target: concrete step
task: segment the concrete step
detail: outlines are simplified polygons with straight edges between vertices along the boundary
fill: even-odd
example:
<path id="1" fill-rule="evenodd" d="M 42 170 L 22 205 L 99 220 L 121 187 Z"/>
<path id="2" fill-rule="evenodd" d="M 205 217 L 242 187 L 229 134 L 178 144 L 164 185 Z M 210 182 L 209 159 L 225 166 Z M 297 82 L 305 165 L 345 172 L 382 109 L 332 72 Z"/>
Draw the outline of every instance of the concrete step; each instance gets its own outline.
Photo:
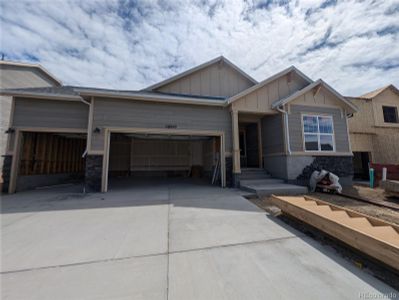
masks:
<path id="1" fill-rule="evenodd" d="M 309 193 L 307 187 L 294 185 L 290 184 L 281 183 L 277 183 L 275 184 L 270 184 L 247 187 L 248 188 L 252 188 L 253 192 L 257 192 L 255 193 L 260 197 L 264 196 L 268 196 L 272 194 L 277 195 L 297 195 Z"/>
<path id="2" fill-rule="evenodd" d="M 262 172 L 266 172 L 265 169 L 261 168 L 242 168 L 241 171 L 243 173 L 247 173 Z"/>
<path id="3" fill-rule="evenodd" d="M 240 181 L 243 180 L 248 180 L 263 179 L 267 179 L 271 178 L 270 174 L 262 173 L 256 174 L 258 173 L 254 173 L 252 174 L 241 174 L 240 177 Z"/>
<path id="4" fill-rule="evenodd" d="M 260 179 L 254 179 L 240 180 L 240 186 L 255 186 L 269 184 L 284 183 L 284 181 L 280 179 L 270 178 L 264 178 Z"/>

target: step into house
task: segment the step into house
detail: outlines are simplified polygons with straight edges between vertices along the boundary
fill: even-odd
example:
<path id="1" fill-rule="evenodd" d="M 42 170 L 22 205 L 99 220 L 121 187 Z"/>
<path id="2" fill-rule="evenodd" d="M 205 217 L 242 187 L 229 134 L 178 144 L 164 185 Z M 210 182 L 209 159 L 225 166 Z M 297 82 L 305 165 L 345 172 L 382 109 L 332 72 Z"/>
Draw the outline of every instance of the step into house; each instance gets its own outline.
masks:
<path id="1" fill-rule="evenodd" d="M 309 190 L 305 187 L 286 183 L 281 179 L 274 178 L 263 169 L 259 168 L 255 168 L 251 169 L 242 169 L 240 176 L 240 188 L 246 191 L 257 194 L 260 198 L 262 196 L 275 195 L 295 195 L 306 194 Z"/>

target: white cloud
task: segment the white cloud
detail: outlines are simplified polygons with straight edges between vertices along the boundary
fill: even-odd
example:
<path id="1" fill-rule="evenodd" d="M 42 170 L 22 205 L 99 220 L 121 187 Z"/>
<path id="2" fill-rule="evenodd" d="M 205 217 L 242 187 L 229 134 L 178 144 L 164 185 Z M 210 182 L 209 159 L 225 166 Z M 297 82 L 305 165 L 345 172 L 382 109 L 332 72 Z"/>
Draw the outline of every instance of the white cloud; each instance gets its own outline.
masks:
<path id="1" fill-rule="evenodd" d="M 357 1 L 312 0 L 296 1 L 271 0 L 249 1 L 238 0 L 222 1 L 209 0 L 187 1 L 180 0 L 140 1 L 129 0 L 113 1 L 18 0 L 20 1 L 1 1 L 0 27 L 1 31 L 1 50 L 9 59 L 28 60 L 37 60 L 67 84 L 125 89 L 139 89 L 220 55 L 224 55 L 259 81 L 291 65 L 295 65 L 314 79 L 323 78 L 343 94 L 357 95 L 390 83 L 399 84 L 399 4 L 397 0 L 375 1 L 371 0 Z"/>

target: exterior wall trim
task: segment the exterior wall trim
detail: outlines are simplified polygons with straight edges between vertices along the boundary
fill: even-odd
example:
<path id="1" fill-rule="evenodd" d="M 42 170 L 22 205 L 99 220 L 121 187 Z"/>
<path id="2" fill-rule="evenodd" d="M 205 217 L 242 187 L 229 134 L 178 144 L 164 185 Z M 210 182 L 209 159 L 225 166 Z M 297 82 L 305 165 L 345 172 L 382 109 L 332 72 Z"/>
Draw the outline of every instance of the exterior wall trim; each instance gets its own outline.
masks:
<path id="1" fill-rule="evenodd" d="M 15 193 L 16 188 L 16 184 L 20 160 L 21 147 L 22 137 L 21 131 L 18 128 L 15 132 L 14 148 L 14 152 L 12 158 L 11 168 L 9 185 L 8 192 L 10 194 Z"/>
<path id="2" fill-rule="evenodd" d="M 301 119 L 302 139 L 302 147 L 303 151 L 307 153 L 311 152 L 326 153 L 332 153 L 330 154 L 336 153 L 336 141 L 334 125 L 335 127 L 333 116 L 325 113 L 301 113 Z M 331 119 L 333 127 L 332 125 L 332 127 L 333 133 L 332 131 L 333 143 L 333 151 L 320 151 L 322 150 L 315 151 L 309 150 L 311 151 L 306 150 L 305 143 L 305 134 L 304 130 L 303 117 L 306 116 L 317 116 L 315 117 L 322 116 L 327 117 Z M 319 135 L 321 134 L 319 133 L 318 133 Z"/>
<path id="3" fill-rule="evenodd" d="M 310 156 L 353 156 L 353 153 L 351 152 L 314 152 L 308 151 L 310 152 L 299 151 L 295 151 L 297 152 L 291 152 L 291 155 Z"/>
<path id="4" fill-rule="evenodd" d="M 25 127 L 13 126 L 14 129 L 25 132 L 40 132 L 59 133 L 87 133 L 87 129 L 71 128 L 59 128 L 39 127 Z"/>
<path id="5" fill-rule="evenodd" d="M 12 97 L 11 110 L 10 112 L 9 125 L 8 127 L 11 128 L 13 123 L 15 107 L 15 97 Z M 11 153 L 11 155 L 13 154 L 14 150 L 14 149 L 11 151 L 9 150 L 11 145 L 10 136 L 11 135 L 8 135 L 7 139 L 6 150 L 6 154 Z"/>

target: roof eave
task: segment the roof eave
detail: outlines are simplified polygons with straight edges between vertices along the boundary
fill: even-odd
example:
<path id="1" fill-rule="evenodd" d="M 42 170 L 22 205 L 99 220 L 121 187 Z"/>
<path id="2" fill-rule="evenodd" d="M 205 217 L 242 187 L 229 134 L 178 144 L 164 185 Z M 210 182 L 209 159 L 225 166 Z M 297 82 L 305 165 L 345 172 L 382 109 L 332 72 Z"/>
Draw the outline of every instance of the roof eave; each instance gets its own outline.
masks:
<path id="1" fill-rule="evenodd" d="M 56 77 L 40 64 L 36 64 L 20 62 L 8 61 L 0 61 L 0 64 L 5 65 L 18 66 L 25 67 L 34 68 L 38 69 L 43 73 L 51 80 L 55 82 L 58 86 L 62 86 L 63 84 L 61 80 L 60 80 Z"/>
<path id="2" fill-rule="evenodd" d="M 5 96 L 17 97 L 30 98 L 36 98 L 52 100 L 65 100 L 76 101 L 80 101 L 83 99 L 79 96 L 71 95 L 60 95 L 43 93 L 25 92 L 6 92 L 0 91 L 0 95 Z"/>
<path id="3" fill-rule="evenodd" d="M 230 104 L 239 99 L 247 95 L 277 79 L 293 71 L 294 71 L 310 83 L 314 81 L 311 79 L 299 70 L 294 66 L 291 66 L 273 75 L 253 86 L 245 90 L 240 93 L 233 96 L 228 99 L 228 104 Z"/>
<path id="4" fill-rule="evenodd" d="M 332 93 L 340 100 L 353 110 L 353 112 L 357 112 L 358 108 L 352 103 L 348 100 L 346 99 L 321 79 L 318 79 L 318 80 L 309 85 L 293 94 L 283 99 L 281 99 L 272 103 L 272 109 L 276 109 L 296 99 L 300 96 L 310 91 L 320 85 L 324 86 L 324 87 Z"/>
<path id="5" fill-rule="evenodd" d="M 128 99 L 133 100 L 137 100 L 157 102 L 167 103 L 182 104 L 202 105 L 211 106 L 225 106 L 225 101 L 216 100 L 198 99 L 194 99 L 186 97 L 177 97 L 161 95 L 154 95 L 134 94 L 130 94 L 126 93 L 126 94 L 107 92 L 95 92 L 91 91 L 77 90 L 81 96 L 87 96 L 109 98 Z"/>

